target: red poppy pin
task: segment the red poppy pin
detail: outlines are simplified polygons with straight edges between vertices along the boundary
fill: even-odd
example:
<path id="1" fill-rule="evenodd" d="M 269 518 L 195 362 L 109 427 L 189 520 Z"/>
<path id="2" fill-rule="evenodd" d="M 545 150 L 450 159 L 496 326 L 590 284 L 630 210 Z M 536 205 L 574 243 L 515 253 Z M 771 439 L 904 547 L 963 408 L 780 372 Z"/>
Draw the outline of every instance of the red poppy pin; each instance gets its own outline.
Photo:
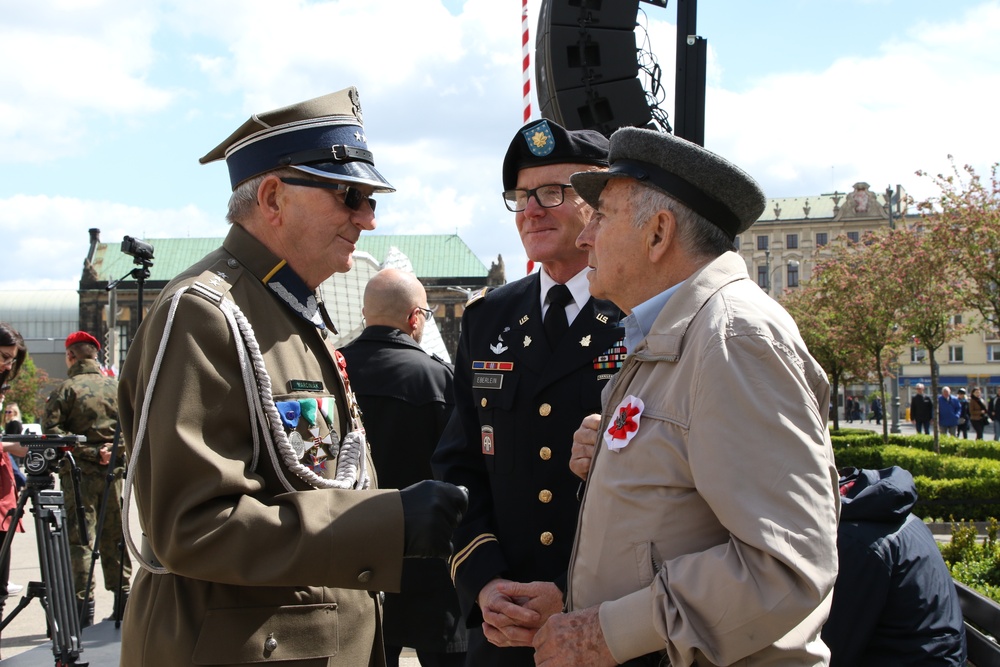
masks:
<path id="1" fill-rule="evenodd" d="M 625 398 L 618 406 L 613 413 L 611 423 L 604 435 L 605 442 L 612 451 L 617 451 L 625 447 L 637 433 L 639 427 L 641 415 L 644 409 L 644 404 L 642 400 L 630 395 Z"/>

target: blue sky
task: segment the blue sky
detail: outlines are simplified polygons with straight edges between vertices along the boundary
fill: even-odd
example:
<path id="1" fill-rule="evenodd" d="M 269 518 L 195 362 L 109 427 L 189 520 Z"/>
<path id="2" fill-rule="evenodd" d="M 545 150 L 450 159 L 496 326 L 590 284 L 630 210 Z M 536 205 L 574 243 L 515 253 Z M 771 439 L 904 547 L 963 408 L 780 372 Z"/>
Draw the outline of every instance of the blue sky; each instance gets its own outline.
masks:
<path id="1" fill-rule="evenodd" d="M 380 170 L 399 190 L 380 198 L 377 233 L 458 233 L 487 264 L 502 253 L 510 279 L 524 274 L 525 259 L 510 215 L 500 201 L 500 164 L 507 145 L 521 123 L 521 3 L 517 0 L 144 0 L 32 0 L 7 7 L 0 28 L 0 225 L 5 234 L 0 289 L 74 288 L 79 279 L 91 226 L 102 229 L 102 240 L 117 244 L 125 234 L 147 238 L 224 236 L 229 182 L 224 164 L 199 165 L 197 160 L 252 114 L 354 85 L 360 90 L 369 142 Z M 706 146 L 736 162 L 759 180 L 769 197 L 807 196 L 869 182 L 877 192 L 899 183 L 919 199 L 933 194 L 929 179 L 916 177 L 916 170 L 945 171 L 948 153 L 986 173 L 1000 155 L 995 122 L 1000 94 L 1000 0 L 767 0 L 701 0 L 697 31 L 709 44 Z M 664 9 L 643 2 L 652 50 L 664 71 L 665 108 L 672 116 L 675 2 Z M 529 0 L 529 26 L 534 40 L 539 0 Z"/>

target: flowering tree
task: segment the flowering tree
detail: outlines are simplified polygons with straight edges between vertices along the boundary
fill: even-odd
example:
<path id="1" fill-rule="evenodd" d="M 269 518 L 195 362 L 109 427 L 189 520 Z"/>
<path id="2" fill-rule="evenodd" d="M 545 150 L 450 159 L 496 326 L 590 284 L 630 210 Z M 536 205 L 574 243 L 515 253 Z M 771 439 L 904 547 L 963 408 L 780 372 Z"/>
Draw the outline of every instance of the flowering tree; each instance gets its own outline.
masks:
<path id="1" fill-rule="evenodd" d="M 868 357 L 853 344 L 849 323 L 840 310 L 836 299 L 832 299 L 815 285 L 807 284 L 796 290 L 788 290 L 781 295 L 780 302 L 794 319 L 810 353 L 827 373 L 831 380 L 833 402 L 837 401 L 841 382 L 849 377 L 867 376 L 866 363 Z M 835 429 L 839 429 L 839 414 L 837 410 L 831 410 Z"/>
<path id="2" fill-rule="evenodd" d="M 961 337 L 965 332 L 963 326 L 954 324 L 954 315 L 962 311 L 966 285 L 949 260 L 950 251 L 948 246 L 941 243 L 939 237 L 919 229 L 902 229 L 893 234 L 895 272 L 908 296 L 900 308 L 898 320 L 901 329 L 914 343 L 927 350 L 931 374 L 931 394 L 933 410 L 933 427 L 935 451 L 940 453 L 937 413 L 938 378 L 939 374 L 935 353 L 944 345 Z"/>
<path id="3" fill-rule="evenodd" d="M 992 164 L 990 183 L 985 183 L 971 166 L 965 165 L 961 170 L 955 165 L 953 156 L 949 156 L 952 166 L 952 174 L 933 177 L 934 184 L 941 190 L 941 196 L 918 203 L 918 208 L 924 215 L 928 231 L 945 252 L 945 262 L 956 274 L 955 278 L 962 288 L 961 294 L 964 309 L 978 312 L 981 316 L 980 326 L 995 331 L 1000 324 L 1000 182 L 998 178 L 998 163 Z M 923 172 L 916 172 L 922 176 L 928 176 Z"/>
<path id="4" fill-rule="evenodd" d="M 822 296 L 823 301 L 838 309 L 847 327 L 845 344 L 853 346 L 867 355 L 867 369 L 877 375 L 882 405 L 886 406 L 884 382 L 887 361 L 896 357 L 906 337 L 899 327 L 900 312 L 909 296 L 905 285 L 898 272 L 898 267 L 908 259 L 897 248 L 895 237 L 899 231 L 885 229 L 866 234 L 860 242 L 853 243 L 842 237 L 839 245 L 834 248 L 832 256 L 817 265 L 811 282 Z M 883 439 L 888 442 L 888 420 L 883 420 Z"/>

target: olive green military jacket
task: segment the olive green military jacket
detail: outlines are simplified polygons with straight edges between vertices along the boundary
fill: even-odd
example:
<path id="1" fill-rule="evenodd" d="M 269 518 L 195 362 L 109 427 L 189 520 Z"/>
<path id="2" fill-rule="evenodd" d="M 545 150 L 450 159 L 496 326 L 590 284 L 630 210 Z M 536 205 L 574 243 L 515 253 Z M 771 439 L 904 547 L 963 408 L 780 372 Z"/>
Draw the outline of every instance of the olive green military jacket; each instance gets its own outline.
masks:
<path id="1" fill-rule="evenodd" d="M 168 573 L 157 574 L 145 569 L 137 573 L 123 624 L 121 666 L 238 665 L 292 661 L 297 665 L 383 665 L 377 595 L 369 591 L 399 590 L 403 547 L 403 516 L 398 491 L 370 490 L 314 489 L 286 466 L 265 441 L 263 430 L 252 421 L 233 332 L 216 302 L 187 290 L 171 312 L 173 294 L 198 282 L 237 304 L 253 328 L 275 403 L 286 405 L 314 398 L 322 406 L 314 423 L 305 423 L 305 411 L 293 429 L 320 438 L 349 431 L 345 387 L 334 353 L 320 329 L 296 313 L 262 282 L 280 262 L 242 228 L 234 226 L 220 248 L 177 277 L 153 304 L 130 349 L 119 380 L 122 429 L 134 471 L 134 493 L 148 556 Z M 146 434 L 135 456 L 141 412 L 167 322 L 173 320 L 149 405 Z"/>
<path id="2" fill-rule="evenodd" d="M 47 434 L 85 436 L 87 441 L 76 446 L 72 452 L 77 460 L 100 464 L 100 447 L 113 441 L 118 419 L 117 394 L 118 389 L 117 380 L 102 374 L 99 363 L 93 359 L 82 359 L 73 364 L 67 371 L 68 379 L 62 382 L 49 396 L 46 402 L 43 429 Z M 63 466 L 60 470 L 68 475 L 69 467 Z M 119 464 L 123 461 L 123 457 L 119 457 Z"/>

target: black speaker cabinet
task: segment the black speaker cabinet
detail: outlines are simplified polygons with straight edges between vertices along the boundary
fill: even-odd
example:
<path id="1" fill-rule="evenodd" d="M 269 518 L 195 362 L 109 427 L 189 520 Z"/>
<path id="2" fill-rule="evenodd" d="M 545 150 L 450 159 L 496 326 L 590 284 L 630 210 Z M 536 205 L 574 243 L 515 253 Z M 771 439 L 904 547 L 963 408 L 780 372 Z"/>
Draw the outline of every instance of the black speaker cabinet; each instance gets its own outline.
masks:
<path id="1" fill-rule="evenodd" d="M 536 42 L 536 91 L 542 116 L 551 119 L 569 129 L 596 129 L 608 135 L 622 125 L 644 126 L 651 121 L 651 113 L 638 74 L 639 70 L 634 30 L 639 0 L 542 0 Z"/>
<path id="2" fill-rule="evenodd" d="M 567 26 L 588 25 L 596 28 L 633 30 L 636 24 L 639 0 L 564 0 L 548 3 L 543 0 L 543 4 L 550 4 L 551 24 Z"/>

